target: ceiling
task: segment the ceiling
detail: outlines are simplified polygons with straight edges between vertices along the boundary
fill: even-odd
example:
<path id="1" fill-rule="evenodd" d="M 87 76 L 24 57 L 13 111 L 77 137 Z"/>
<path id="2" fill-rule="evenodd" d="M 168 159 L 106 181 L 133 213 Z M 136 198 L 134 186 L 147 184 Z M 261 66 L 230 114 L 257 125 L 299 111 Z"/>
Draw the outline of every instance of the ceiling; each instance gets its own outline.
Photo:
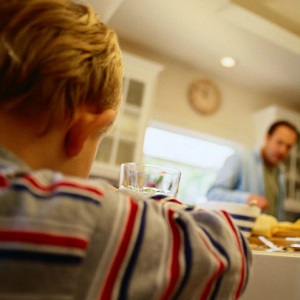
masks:
<path id="1" fill-rule="evenodd" d="M 196 68 L 202 73 L 206 73 L 217 78 L 221 78 L 245 88 L 282 100 L 300 110 L 300 0 L 294 0 L 176 0 L 89 0 L 106 22 L 117 31 L 121 39 L 129 42 L 156 54 L 171 58 Z M 237 61 L 237 67 L 230 69 L 226 69 L 220 66 L 219 61 L 223 56 L 233 56 Z"/>

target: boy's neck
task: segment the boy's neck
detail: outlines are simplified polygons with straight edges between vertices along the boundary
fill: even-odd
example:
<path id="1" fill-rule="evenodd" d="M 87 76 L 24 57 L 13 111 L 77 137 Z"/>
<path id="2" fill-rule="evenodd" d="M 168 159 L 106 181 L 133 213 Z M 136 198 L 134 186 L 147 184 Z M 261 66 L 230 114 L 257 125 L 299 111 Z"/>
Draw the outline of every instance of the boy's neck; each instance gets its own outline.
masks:
<path id="1" fill-rule="evenodd" d="M 38 129 L 39 124 L 27 121 L 26 122 L 9 115 L 0 114 L 0 144 L 1 144 L 20 158 L 33 169 L 41 168 L 47 165 L 51 165 L 51 161 L 56 157 L 59 158 L 59 142 L 62 143 L 62 138 L 59 138 L 58 134 L 63 134 L 58 131 L 56 133 L 52 130 L 43 135 L 39 134 Z"/>

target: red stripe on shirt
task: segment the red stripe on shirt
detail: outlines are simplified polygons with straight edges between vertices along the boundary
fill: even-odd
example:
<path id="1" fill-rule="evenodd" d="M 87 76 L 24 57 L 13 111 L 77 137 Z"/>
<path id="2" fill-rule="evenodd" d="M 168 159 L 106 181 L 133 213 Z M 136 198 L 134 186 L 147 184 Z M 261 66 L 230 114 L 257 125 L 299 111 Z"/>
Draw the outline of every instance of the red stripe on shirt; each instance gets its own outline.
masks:
<path id="1" fill-rule="evenodd" d="M 208 296 L 211 291 L 213 285 L 216 281 L 217 278 L 221 275 L 224 270 L 225 267 L 223 262 L 222 261 L 210 248 L 210 247 L 205 239 L 200 235 L 200 237 L 205 246 L 210 253 L 216 260 L 218 264 L 218 268 L 217 270 L 206 283 L 202 295 L 201 293 L 200 299 L 203 300 L 208 299 Z"/>
<path id="2" fill-rule="evenodd" d="M 79 249 L 86 250 L 88 246 L 88 241 L 82 238 L 75 237 L 71 236 L 58 235 L 50 233 L 37 232 L 17 230 L 0 230 L 0 241 L 3 242 L 13 243 L 17 242 L 33 244 L 49 246 L 54 246 L 70 248 L 75 248 Z"/>
<path id="3" fill-rule="evenodd" d="M 97 195 L 98 196 L 103 196 L 103 194 L 101 190 L 93 187 L 91 186 L 82 185 L 78 183 L 71 182 L 65 181 L 60 181 L 56 183 L 47 186 L 40 183 L 37 179 L 32 176 L 31 177 L 28 173 L 22 177 L 29 182 L 36 188 L 44 192 L 51 192 L 55 190 L 56 188 L 61 187 L 69 187 L 71 188 L 85 190 L 93 193 Z"/>
<path id="4" fill-rule="evenodd" d="M 170 274 L 170 278 L 168 286 L 166 290 L 161 298 L 162 300 L 169 299 L 171 296 L 175 288 L 179 278 L 180 270 L 179 257 L 181 244 L 180 233 L 174 219 L 174 213 L 176 213 L 172 210 L 168 210 L 168 220 L 171 228 L 173 244 L 172 242 L 172 251 L 171 258 L 170 271 L 169 269 Z"/>
<path id="5" fill-rule="evenodd" d="M 6 177 L 1 174 L 0 175 L 0 187 L 8 187 L 8 183 Z"/>
<path id="6" fill-rule="evenodd" d="M 130 209 L 128 218 L 122 238 L 114 260 L 107 276 L 105 282 L 102 292 L 99 298 L 103 300 L 107 300 L 111 299 L 114 288 L 115 283 L 125 256 L 127 252 L 131 239 L 133 230 L 136 222 L 136 218 L 138 210 L 138 204 L 131 199 L 130 200 Z"/>
<path id="7" fill-rule="evenodd" d="M 238 299 L 242 291 L 243 286 L 245 278 L 245 265 L 244 256 L 241 243 L 239 237 L 235 228 L 232 220 L 228 213 L 225 211 L 221 211 L 226 218 L 235 236 L 239 251 L 241 259 L 241 279 L 239 283 L 238 288 L 235 295 L 235 299 Z"/>
<path id="8" fill-rule="evenodd" d="M 182 204 L 180 205 L 184 204 L 176 199 L 170 199 L 166 201 L 169 202 L 180 204 Z"/>

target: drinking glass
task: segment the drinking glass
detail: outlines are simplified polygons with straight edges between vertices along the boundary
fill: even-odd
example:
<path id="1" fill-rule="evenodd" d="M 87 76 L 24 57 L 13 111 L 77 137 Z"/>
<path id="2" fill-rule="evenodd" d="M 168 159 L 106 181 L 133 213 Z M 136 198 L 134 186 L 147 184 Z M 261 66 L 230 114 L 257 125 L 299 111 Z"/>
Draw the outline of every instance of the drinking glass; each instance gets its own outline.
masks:
<path id="1" fill-rule="evenodd" d="M 176 197 L 178 192 L 181 173 L 180 171 L 175 169 L 161 166 L 139 163 L 130 162 L 121 164 L 120 174 L 119 189 L 127 189 L 147 196 L 151 196 L 161 194 L 172 197 Z"/>

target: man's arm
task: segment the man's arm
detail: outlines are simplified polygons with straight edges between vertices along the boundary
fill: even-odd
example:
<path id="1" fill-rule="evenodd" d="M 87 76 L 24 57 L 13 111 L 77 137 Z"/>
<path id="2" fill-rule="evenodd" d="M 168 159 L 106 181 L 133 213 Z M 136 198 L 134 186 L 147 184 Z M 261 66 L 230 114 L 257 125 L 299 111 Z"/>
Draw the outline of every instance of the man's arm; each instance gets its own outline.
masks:
<path id="1" fill-rule="evenodd" d="M 219 172 L 216 179 L 213 184 L 208 191 L 206 196 L 208 200 L 215 201 L 224 201 L 240 203 L 247 203 L 247 199 L 251 193 L 237 190 L 239 181 L 241 176 L 242 164 L 241 158 L 235 154 L 229 157 L 225 162 L 223 166 Z"/>
<path id="2" fill-rule="evenodd" d="M 243 169 L 243 163 L 241 157 L 235 154 L 228 158 L 219 172 L 215 181 L 212 186 L 207 193 L 207 199 L 213 201 L 223 201 L 239 203 L 243 203 L 252 204 L 257 206 L 263 209 L 267 208 L 269 204 L 267 199 L 262 195 L 256 193 L 254 194 L 249 191 L 242 191 L 238 189 L 242 176 L 258 176 L 258 174 L 243 174 L 243 172 L 250 172 Z"/>

